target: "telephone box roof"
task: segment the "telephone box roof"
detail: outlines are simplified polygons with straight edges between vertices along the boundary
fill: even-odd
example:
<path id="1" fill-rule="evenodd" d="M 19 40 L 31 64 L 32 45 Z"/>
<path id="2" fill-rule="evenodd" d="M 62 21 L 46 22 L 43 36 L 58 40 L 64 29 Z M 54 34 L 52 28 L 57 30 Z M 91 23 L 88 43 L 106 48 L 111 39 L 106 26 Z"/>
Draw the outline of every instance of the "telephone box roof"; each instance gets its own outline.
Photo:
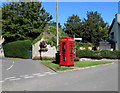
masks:
<path id="1" fill-rule="evenodd" d="M 60 39 L 73 39 L 75 38 L 69 37 L 63 37 Z"/>

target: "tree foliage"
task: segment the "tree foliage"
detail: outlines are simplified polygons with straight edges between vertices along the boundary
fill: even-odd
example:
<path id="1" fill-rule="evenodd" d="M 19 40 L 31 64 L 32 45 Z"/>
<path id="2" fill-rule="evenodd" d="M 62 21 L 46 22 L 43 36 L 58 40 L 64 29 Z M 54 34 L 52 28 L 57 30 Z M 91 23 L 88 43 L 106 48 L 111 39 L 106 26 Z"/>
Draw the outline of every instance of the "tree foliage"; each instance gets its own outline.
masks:
<path id="1" fill-rule="evenodd" d="M 51 26 L 46 26 L 43 30 L 43 32 L 39 35 L 41 36 L 39 36 L 34 40 L 33 40 L 32 44 L 34 44 L 40 40 L 42 39 L 40 38 L 44 38 L 44 39 L 46 43 L 51 45 L 52 46 L 56 46 L 57 41 L 56 30 L 56 26 L 55 28 L 52 24 Z M 59 35 L 58 33 L 59 39 L 59 41 L 61 37 L 69 36 L 60 28 L 58 29 Z"/>
<path id="2" fill-rule="evenodd" d="M 51 21 L 51 22 L 48 23 L 47 26 L 52 26 L 56 27 L 56 22 Z M 58 27 L 61 28 L 62 28 L 61 24 L 59 23 L 58 22 Z"/>
<path id="3" fill-rule="evenodd" d="M 80 32 L 81 20 L 78 15 L 74 15 L 74 14 L 67 19 L 67 23 L 64 24 L 65 27 L 64 30 L 69 36 L 74 37 L 74 36 L 78 36 L 78 35 Z"/>
<path id="4" fill-rule="evenodd" d="M 93 43 L 96 45 L 101 41 L 103 40 L 107 40 L 108 38 L 108 31 L 109 27 L 107 23 L 105 22 L 104 21 L 100 14 L 96 11 L 97 12 L 87 12 L 87 19 L 84 19 L 83 22 L 83 28 L 82 26 L 83 30 L 82 37 L 84 42 L 88 42 Z"/>
<path id="5" fill-rule="evenodd" d="M 87 42 L 95 44 L 93 45 L 98 45 L 99 42 L 103 40 L 108 40 L 109 35 L 108 32 L 109 27 L 107 23 L 105 22 L 104 21 L 100 14 L 96 11 L 95 12 L 91 11 L 93 12 L 87 12 L 87 16 L 86 20 L 85 18 L 82 20 L 80 19 L 78 15 L 73 15 L 69 17 L 68 16 L 67 23 L 63 24 L 65 25 L 64 31 L 70 36 L 73 37 L 75 34 L 75 37 L 81 37 L 83 41 L 83 42 L 87 43 Z"/>
<path id="6" fill-rule="evenodd" d="M 52 18 L 52 16 L 47 12 L 46 11 L 42 6 L 42 3 L 40 2 L 14 2 L 10 3 L 7 3 L 3 4 L 2 11 L 2 24 L 3 22 L 2 29 L 2 34 L 6 41 L 9 42 L 19 40 L 31 39 L 32 40 L 36 38 L 38 36 L 39 36 L 42 31 L 42 30 L 46 25 Z"/>

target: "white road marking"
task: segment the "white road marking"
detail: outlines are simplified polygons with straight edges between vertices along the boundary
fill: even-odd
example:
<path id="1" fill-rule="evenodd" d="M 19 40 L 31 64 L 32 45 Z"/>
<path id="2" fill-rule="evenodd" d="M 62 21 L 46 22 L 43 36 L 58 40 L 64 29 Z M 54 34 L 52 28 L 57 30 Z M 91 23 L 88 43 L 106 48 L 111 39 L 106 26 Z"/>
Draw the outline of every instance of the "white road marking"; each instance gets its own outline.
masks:
<path id="1" fill-rule="evenodd" d="M 8 68 L 5 70 L 10 70 L 13 66 L 14 62 L 13 60 L 13 64 Z"/>
<path id="2" fill-rule="evenodd" d="M 26 78 L 33 78 L 35 76 L 29 76 L 27 77 L 23 77 Z"/>
<path id="3" fill-rule="evenodd" d="M 22 77 L 29 77 L 29 75 L 22 75 L 24 76 L 19 76 Z"/>
<path id="4" fill-rule="evenodd" d="M 39 76 L 43 76 L 56 74 L 58 73 L 46 72 L 44 74 L 36 75 Z"/>
<path id="5" fill-rule="evenodd" d="M 32 74 L 35 75 L 40 75 L 42 73 L 35 73 L 37 74 Z"/>
<path id="6" fill-rule="evenodd" d="M 50 74 L 48 75 L 56 74 L 58 73 L 50 72 L 45 72 L 45 74 Z"/>
<path id="7" fill-rule="evenodd" d="M 52 72 L 45 72 L 45 74 L 50 73 Z"/>
<path id="8" fill-rule="evenodd" d="M 0 83 L 4 82 L 5 81 L 0 81 Z"/>
<path id="9" fill-rule="evenodd" d="M 43 76 L 56 74 L 58 73 L 50 72 L 44 72 L 43 74 L 39 73 L 34 74 L 30 75 L 32 76 L 28 75 L 19 76 L 20 78 L 12 77 L 5 78 L 4 80 L 8 80 L 12 81 L 21 79 L 22 78 L 21 77 L 27 79 L 28 78 L 32 78 L 36 76 L 40 76 L 38 77 L 42 76 L 41 77 Z M 4 82 L 5 81 L 0 81 L 0 82 Z"/>
<path id="10" fill-rule="evenodd" d="M 36 75 L 39 76 L 45 76 L 47 74 L 42 74 L 40 75 Z"/>
<path id="11" fill-rule="evenodd" d="M 49 73 L 49 75 L 58 74 L 56 73 Z"/>
<path id="12" fill-rule="evenodd" d="M 17 77 L 8 77 L 10 78 L 5 78 L 5 80 L 15 78 Z"/>
<path id="13" fill-rule="evenodd" d="M 16 78 L 14 79 L 10 79 L 10 81 L 19 80 L 22 78 Z"/>
<path id="14" fill-rule="evenodd" d="M 9 70 L 14 66 L 12 65 L 8 68 L 6 69 Z"/>

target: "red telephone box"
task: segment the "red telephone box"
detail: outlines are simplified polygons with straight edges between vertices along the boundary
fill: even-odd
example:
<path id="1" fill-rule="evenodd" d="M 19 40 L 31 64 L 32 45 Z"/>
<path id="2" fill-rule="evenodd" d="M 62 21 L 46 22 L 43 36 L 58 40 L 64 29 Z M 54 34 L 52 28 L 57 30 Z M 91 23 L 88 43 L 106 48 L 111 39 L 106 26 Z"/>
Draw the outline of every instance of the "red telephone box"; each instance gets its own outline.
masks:
<path id="1" fill-rule="evenodd" d="M 60 65 L 69 65 L 67 66 L 71 65 L 74 65 L 74 38 L 68 37 L 64 37 L 60 39 Z"/>

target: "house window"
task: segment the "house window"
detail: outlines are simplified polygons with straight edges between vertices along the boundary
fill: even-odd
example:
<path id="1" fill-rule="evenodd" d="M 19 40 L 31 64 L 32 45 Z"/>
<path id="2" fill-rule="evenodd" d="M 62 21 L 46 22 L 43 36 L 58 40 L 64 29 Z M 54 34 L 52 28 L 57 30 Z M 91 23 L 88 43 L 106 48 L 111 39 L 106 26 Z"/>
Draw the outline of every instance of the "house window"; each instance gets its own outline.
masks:
<path id="1" fill-rule="evenodd" d="M 111 35 L 111 39 L 114 39 L 114 32 L 112 32 Z"/>

